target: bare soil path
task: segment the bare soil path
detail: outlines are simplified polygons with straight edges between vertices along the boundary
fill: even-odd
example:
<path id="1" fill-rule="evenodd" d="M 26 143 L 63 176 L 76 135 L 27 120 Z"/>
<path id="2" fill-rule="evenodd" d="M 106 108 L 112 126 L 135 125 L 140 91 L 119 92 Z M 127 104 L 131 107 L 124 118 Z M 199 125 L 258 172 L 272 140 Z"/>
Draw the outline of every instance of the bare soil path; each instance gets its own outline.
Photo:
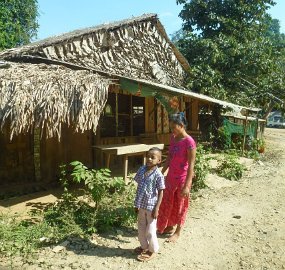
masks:
<path id="1" fill-rule="evenodd" d="M 117 235 L 111 235 L 104 238 L 99 236 L 90 243 L 71 242 L 60 252 L 55 253 L 49 248 L 42 251 L 38 260 L 30 264 L 21 265 L 21 269 L 126 269 L 172 269 L 216 270 L 231 269 L 258 269 L 263 270 L 267 269 L 274 270 L 285 269 L 285 130 L 273 129 L 266 129 L 266 154 L 262 162 L 252 163 L 248 171 L 240 182 L 232 182 L 210 176 L 208 182 L 210 188 L 203 191 L 199 197 L 192 202 L 186 225 L 180 238 L 176 244 L 164 243 L 164 239 L 160 238 L 161 251 L 155 259 L 146 263 L 137 262 L 131 250 L 138 245 L 135 230 L 117 231 Z M 15 265 L 19 265 L 20 261 L 14 261 Z"/>

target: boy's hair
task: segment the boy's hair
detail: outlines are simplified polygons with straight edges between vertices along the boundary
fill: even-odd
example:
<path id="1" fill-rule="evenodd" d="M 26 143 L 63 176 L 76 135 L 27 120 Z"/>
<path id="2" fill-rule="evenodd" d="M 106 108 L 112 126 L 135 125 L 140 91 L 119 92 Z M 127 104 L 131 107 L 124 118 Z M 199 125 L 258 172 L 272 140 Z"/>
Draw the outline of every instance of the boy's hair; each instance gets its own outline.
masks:
<path id="1" fill-rule="evenodd" d="M 169 121 L 179 125 L 184 125 L 182 126 L 187 127 L 188 124 L 184 113 L 183 112 L 179 112 L 181 113 L 178 113 L 170 115 L 169 120 Z"/>
<path id="2" fill-rule="evenodd" d="M 161 156 L 162 154 L 162 150 L 160 148 L 156 147 L 153 147 L 151 148 L 147 151 L 148 153 L 152 151 L 155 151 L 160 153 Z"/>

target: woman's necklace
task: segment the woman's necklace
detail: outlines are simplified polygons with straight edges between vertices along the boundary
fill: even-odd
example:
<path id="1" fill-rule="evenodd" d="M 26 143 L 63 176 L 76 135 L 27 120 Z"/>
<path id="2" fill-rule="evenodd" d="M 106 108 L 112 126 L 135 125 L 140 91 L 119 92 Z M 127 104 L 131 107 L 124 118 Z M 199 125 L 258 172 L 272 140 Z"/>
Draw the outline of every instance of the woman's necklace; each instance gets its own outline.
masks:
<path id="1" fill-rule="evenodd" d="M 175 137 L 175 142 L 178 142 L 184 139 L 185 137 L 186 139 L 187 133 L 186 134 L 182 133 L 180 134 L 179 135 Z"/>

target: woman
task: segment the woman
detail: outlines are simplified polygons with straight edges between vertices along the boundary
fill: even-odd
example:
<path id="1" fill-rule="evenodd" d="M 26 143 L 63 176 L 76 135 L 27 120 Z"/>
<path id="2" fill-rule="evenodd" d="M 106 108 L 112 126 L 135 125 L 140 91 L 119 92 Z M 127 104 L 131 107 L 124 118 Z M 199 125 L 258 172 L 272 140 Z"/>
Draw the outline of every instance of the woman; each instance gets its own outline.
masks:
<path id="1" fill-rule="evenodd" d="M 168 168 L 169 170 L 165 181 L 166 187 L 160 208 L 157 223 L 157 230 L 161 233 L 173 233 L 167 241 L 174 242 L 179 238 L 182 226 L 185 222 L 187 212 L 189 203 L 190 191 L 194 174 L 194 166 L 196 154 L 196 144 L 192 137 L 187 134 L 186 130 L 187 122 L 183 113 L 179 113 L 170 116 L 170 126 L 172 133 L 171 140 L 170 138 L 169 154 L 162 170 L 163 174 Z"/>

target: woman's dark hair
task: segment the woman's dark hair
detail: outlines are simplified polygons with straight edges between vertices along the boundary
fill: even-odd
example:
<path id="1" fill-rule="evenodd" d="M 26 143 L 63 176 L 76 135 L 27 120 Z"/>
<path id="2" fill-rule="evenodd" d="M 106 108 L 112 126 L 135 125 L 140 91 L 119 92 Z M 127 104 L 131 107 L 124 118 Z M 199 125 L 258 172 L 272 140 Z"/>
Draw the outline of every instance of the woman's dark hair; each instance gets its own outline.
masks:
<path id="1" fill-rule="evenodd" d="M 169 116 L 169 121 L 179 125 L 184 125 L 182 126 L 187 127 L 188 124 L 184 113 L 182 112 L 178 112 L 180 113 L 172 114 Z"/>

